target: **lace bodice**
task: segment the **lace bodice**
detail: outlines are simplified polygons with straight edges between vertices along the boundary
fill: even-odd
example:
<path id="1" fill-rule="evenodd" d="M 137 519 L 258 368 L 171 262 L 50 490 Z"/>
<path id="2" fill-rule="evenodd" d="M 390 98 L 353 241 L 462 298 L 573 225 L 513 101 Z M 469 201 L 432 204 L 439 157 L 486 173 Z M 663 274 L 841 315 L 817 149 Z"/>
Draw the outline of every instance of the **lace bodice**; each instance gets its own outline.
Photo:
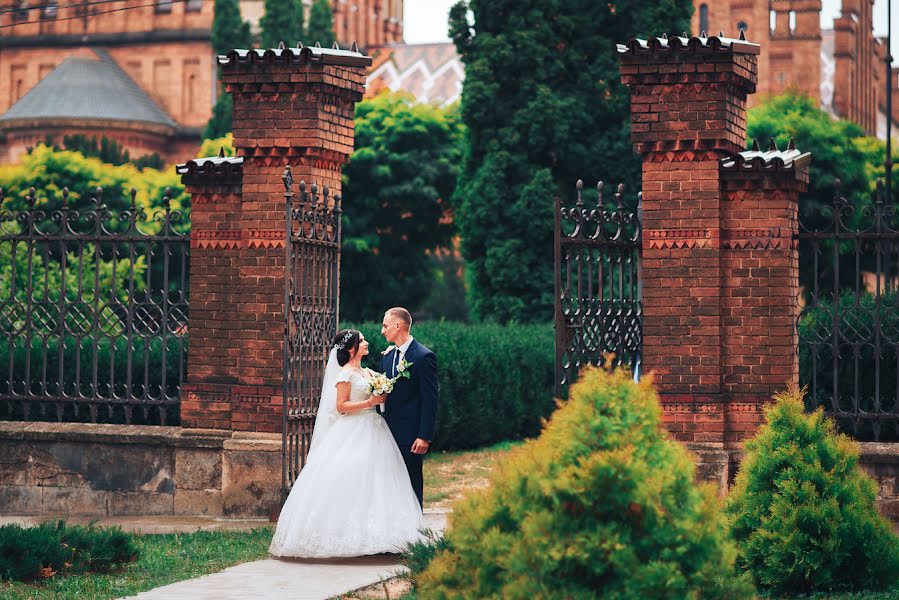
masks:
<path id="1" fill-rule="evenodd" d="M 335 383 L 347 382 L 351 383 L 350 401 L 355 402 L 364 401 L 370 396 L 368 379 L 361 373 L 354 369 L 343 368 L 338 375 Z"/>

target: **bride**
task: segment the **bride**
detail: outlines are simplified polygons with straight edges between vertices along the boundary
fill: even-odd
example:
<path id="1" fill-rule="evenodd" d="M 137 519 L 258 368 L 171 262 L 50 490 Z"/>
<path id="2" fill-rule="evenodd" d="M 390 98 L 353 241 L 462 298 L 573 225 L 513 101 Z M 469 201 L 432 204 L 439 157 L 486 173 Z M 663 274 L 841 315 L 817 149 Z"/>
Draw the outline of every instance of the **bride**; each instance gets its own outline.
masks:
<path id="1" fill-rule="evenodd" d="M 370 395 L 368 380 L 372 373 L 361 366 L 362 357 L 368 354 L 369 345 L 359 330 L 344 330 L 337 333 L 325 372 L 320 403 L 306 464 L 298 476 L 282 509 L 269 551 L 272 555 L 309 558 L 348 557 L 401 551 L 407 544 L 421 539 L 422 513 L 401 454 L 385 420 L 373 408 L 384 401 L 384 396 Z"/>

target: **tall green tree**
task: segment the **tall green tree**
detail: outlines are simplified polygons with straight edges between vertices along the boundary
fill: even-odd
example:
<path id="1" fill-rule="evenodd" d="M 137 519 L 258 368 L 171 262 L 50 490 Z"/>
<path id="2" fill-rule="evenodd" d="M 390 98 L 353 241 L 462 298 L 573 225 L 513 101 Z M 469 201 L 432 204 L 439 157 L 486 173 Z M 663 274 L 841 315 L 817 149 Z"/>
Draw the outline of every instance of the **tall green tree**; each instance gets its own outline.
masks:
<path id="1" fill-rule="evenodd" d="M 252 40 L 249 23 L 243 20 L 240 13 L 238 0 L 214 0 L 214 17 L 212 26 L 211 39 L 213 50 L 218 54 L 223 54 L 234 48 L 249 48 L 252 44 Z"/>
<path id="2" fill-rule="evenodd" d="M 336 40 L 336 38 L 333 27 L 333 13 L 329 0 L 315 0 L 311 7 L 309 17 L 308 31 L 306 37 L 308 43 L 314 45 L 317 41 L 325 48 L 331 47 Z"/>
<path id="3" fill-rule="evenodd" d="M 282 41 L 289 47 L 293 46 L 304 38 L 304 14 L 301 0 L 264 0 L 264 13 L 260 22 L 262 32 L 261 39 L 263 48 L 277 48 Z"/>
<path id="4" fill-rule="evenodd" d="M 252 40 L 249 23 L 241 18 L 238 0 L 215 0 L 212 30 L 212 45 L 216 54 L 223 54 L 233 49 L 240 48 L 251 48 Z M 220 92 L 213 108 L 213 114 L 204 131 L 204 138 L 211 139 L 221 137 L 232 130 L 232 100 L 231 95 L 223 90 L 220 85 Z"/>
<path id="5" fill-rule="evenodd" d="M 580 0 L 462 0 L 450 11 L 450 34 L 467 68 L 461 108 L 467 134 L 464 161 L 457 191 L 457 215 L 468 272 L 474 317 L 502 321 L 546 321 L 552 318 L 552 197 L 558 193 L 570 195 L 577 179 L 623 181 L 634 195 L 640 179 L 640 163 L 633 151 L 629 135 L 629 111 L 627 90 L 621 85 L 615 44 L 636 36 L 648 36 L 688 29 L 692 3 L 688 0 L 601 2 Z"/>
<path id="6" fill-rule="evenodd" d="M 350 321 L 378 319 L 385 309 L 400 303 L 414 311 L 426 300 L 437 277 L 437 266 L 430 253 L 436 249 L 449 246 L 453 232 L 451 220 L 445 218 L 458 173 L 460 153 L 461 128 L 456 113 L 425 104 L 417 104 L 410 95 L 385 93 L 357 104 L 355 115 L 356 151 L 344 170 L 343 239 L 341 266 L 341 318 Z"/>

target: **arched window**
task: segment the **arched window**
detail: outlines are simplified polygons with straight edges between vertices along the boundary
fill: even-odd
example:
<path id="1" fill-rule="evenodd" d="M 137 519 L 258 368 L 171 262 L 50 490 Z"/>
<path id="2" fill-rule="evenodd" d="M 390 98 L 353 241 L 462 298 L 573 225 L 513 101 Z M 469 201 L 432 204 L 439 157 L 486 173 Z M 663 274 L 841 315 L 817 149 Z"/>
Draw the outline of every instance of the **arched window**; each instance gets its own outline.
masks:
<path id="1" fill-rule="evenodd" d="M 707 32 L 709 28 L 708 17 L 708 5 L 704 3 L 700 5 L 699 12 L 699 26 L 700 32 Z"/>

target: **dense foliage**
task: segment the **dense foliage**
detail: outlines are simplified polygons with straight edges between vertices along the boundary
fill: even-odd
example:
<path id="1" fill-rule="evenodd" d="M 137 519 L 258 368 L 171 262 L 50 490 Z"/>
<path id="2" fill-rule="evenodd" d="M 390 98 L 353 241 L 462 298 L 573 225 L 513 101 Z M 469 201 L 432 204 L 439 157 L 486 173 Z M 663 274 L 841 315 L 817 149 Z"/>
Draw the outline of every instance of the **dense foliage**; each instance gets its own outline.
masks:
<path id="1" fill-rule="evenodd" d="M 843 590 L 886 589 L 899 582 L 899 539 L 874 506 L 877 484 L 860 471 L 858 447 L 854 441 L 836 432 L 833 422 L 823 416 L 821 410 L 806 415 L 803 408 L 802 391 L 793 389 L 776 397 L 776 402 L 766 409 L 766 423 L 745 446 L 746 454 L 729 497 L 727 507 L 732 534 L 738 545 L 740 564 L 751 572 L 759 586 L 777 594 Z"/>
<path id="2" fill-rule="evenodd" d="M 37 526 L 24 528 L 15 524 L 0 526 L 0 580 L 26 581 L 49 578 L 57 574 L 71 574 L 107 571 L 118 565 L 133 561 L 137 558 L 138 552 L 132 536 L 117 528 L 101 528 L 92 523 L 87 526 L 72 526 L 60 520 L 47 522 Z"/>
<path id="3" fill-rule="evenodd" d="M 621 83 L 615 44 L 637 35 L 656 35 L 689 29 L 692 4 L 689 0 L 631 1 L 611 3 L 580 0 L 464 0 L 450 10 L 450 32 L 467 70 L 460 111 L 466 128 L 465 155 L 455 202 L 475 318 L 529 321 L 548 321 L 552 314 L 552 198 L 559 193 L 570 195 L 577 179 L 624 182 L 635 194 L 640 182 L 640 163 L 631 146 L 628 92 Z"/>
<path id="4" fill-rule="evenodd" d="M 413 325 L 412 333 L 417 340 L 435 352 L 437 357 L 440 395 L 436 437 L 432 445 L 433 450 L 477 448 L 497 442 L 534 436 L 540 431 L 541 420 L 553 411 L 553 331 L 549 325 L 531 325 L 525 326 L 471 325 L 449 322 L 424 322 Z M 381 353 L 387 347 L 378 322 L 353 325 L 342 323 L 341 327 L 358 327 L 371 345 L 366 365 L 379 370 Z"/>
<path id="5" fill-rule="evenodd" d="M 658 397 L 648 381 L 637 385 L 623 369 L 610 374 L 592 367 L 584 370 L 571 392 L 569 401 L 561 404 L 539 438 L 516 448 L 492 474 L 490 488 L 469 494 L 455 506 L 447 536 L 448 549 L 439 552 L 419 580 L 418 594 L 426 598 L 493 598 L 500 599 L 569 598 L 753 598 L 753 587 L 746 576 L 738 576 L 734 567 L 736 551 L 726 537 L 712 486 L 694 484 L 694 465 L 686 449 L 669 437 L 662 427 Z"/>
<path id="6" fill-rule="evenodd" d="M 400 303 L 415 312 L 428 297 L 437 276 L 437 268 L 432 255 L 435 250 L 449 246 L 453 232 L 448 203 L 458 173 L 461 127 L 454 111 L 415 102 L 411 95 L 384 93 L 356 105 L 355 120 L 356 150 L 344 170 L 343 239 L 341 266 L 341 316 L 348 320 L 379 318 L 385 308 Z"/>
<path id="7" fill-rule="evenodd" d="M 132 158 L 129 151 L 121 146 L 116 141 L 103 136 L 99 139 L 95 136 L 89 136 L 82 134 L 64 135 L 61 145 L 54 142 L 52 136 L 48 135 L 44 145 L 58 151 L 63 150 L 68 150 L 81 153 L 84 157 L 95 157 L 108 164 L 119 165 L 129 163 L 139 169 L 149 168 L 160 169 L 164 166 L 161 158 L 156 152 L 136 158 Z M 33 148 L 29 148 L 29 153 L 33 152 Z"/>
<path id="8" fill-rule="evenodd" d="M 294 46 L 303 39 L 304 29 L 304 14 L 301 0 L 264 0 L 264 14 L 260 20 L 261 34 L 261 48 L 277 48 L 280 42 L 284 42 L 287 47 Z"/>
<path id="9" fill-rule="evenodd" d="M 324 48 L 330 48 L 336 40 L 336 38 L 333 27 L 333 14 L 330 2 L 329 0 L 315 0 L 310 8 L 308 28 L 305 38 L 308 45 L 313 45 L 318 42 Z"/>

